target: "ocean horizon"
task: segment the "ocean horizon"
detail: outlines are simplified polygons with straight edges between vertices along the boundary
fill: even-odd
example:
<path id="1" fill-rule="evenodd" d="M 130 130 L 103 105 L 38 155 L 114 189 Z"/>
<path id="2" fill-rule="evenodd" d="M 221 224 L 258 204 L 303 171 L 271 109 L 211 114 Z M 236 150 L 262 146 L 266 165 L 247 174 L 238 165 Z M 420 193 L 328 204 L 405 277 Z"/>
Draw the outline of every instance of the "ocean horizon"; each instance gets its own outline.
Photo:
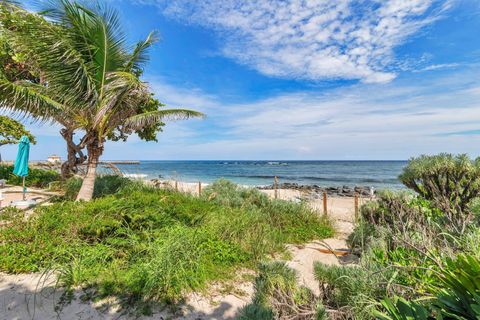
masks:
<path id="1" fill-rule="evenodd" d="M 398 179 L 398 177 L 408 160 L 138 160 L 140 164 L 117 164 L 118 168 L 126 174 L 144 175 L 145 179 L 155 179 L 176 180 L 188 182 L 201 182 L 209 183 L 222 178 L 230 180 L 238 184 L 252 186 L 259 186 L 272 185 L 274 177 L 278 177 L 280 183 L 297 183 L 301 185 L 338 186 L 370 186 L 379 189 L 400 189 L 404 187 Z M 107 161 L 123 161 L 121 160 L 103 160 Z"/>

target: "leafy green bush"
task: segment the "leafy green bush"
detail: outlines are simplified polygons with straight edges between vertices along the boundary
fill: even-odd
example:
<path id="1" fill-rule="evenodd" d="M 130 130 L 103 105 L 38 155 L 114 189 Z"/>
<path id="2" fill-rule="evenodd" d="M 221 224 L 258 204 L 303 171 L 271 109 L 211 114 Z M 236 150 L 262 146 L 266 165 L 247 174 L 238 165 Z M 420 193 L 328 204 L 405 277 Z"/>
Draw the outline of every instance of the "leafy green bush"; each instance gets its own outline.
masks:
<path id="1" fill-rule="evenodd" d="M 282 262 L 270 262 L 272 263 L 261 264 L 259 268 L 259 275 L 255 281 L 255 294 L 252 300 L 252 303 L 243 308 L 238 319 L 262 320 L 285 319 L 293 319 L 301 314 L 304 319 L 326 319 L 325 310 L 318 299 L 313 294 L 310 290 L 297 284 L 297 276 L 295 271 Z"/>
<path id="2" fill-rule="evenodd" d="M 362 220 L 357 223 L 352 233 L 348 236 L 347 241 L 349 247 L 355 254 L 361 255 L 364 250 L 369 247 L 374 240 L 378 238 L 379 234 L 378 227 Z"/>
<path id="3" fill-rule="evenodd" d="M 46 170 L 34 168 L 29 168 L 29 174 L 25 180 L 26 186 L 30 187 L 45 188 L 49 187 L 50 183 L 60 180 L 60 174 L 53 170 Z M 6 182 L 13 185 L 22 185 L 22 178 L 14 175 L 13 172 L 13 166 L 0 165 L 0 179 L 4 179 L 8 181 Z"/>
<path id="4" fill-rule="evenodd" d="M 395 280 L 396 284 L 413 288 L 420 293 L 424 293 L 429 284 L 434 281 L 433 274 L 438 268 L 438 261 L 461 248 L 457 238 L 448 233 L 449 227 L 442 213 L 438 208 L 432 207 L 430 202 L 418 196 L 403 192 L 381 192 L 377 201 L 361 207 L 361 217 L 348 241 L 352 249 L 361 254 L 365 254 L 382 268 L 398 268 L 398 274 Z"/>
<path id="5" fill-rule="evenodd" d="M 12 206 L 6 206 L 8 207 L 4 207 L 0 212 L 0 222 L 4 221 L 13 221 L 20 217 L 24 215 L 24 213 L 23 211 Z"/>
<path id="6" fill-rule="evenodd" d="M 384 320 L 432 320 L 436 318 L 432 317 L 430 311 L 424 306 L 416 302 L 408 301 L 401 297 L 396 296 L 392 299 L 387 298 L 381 301 L 381 303 L 386 312 L 384 313 L 376 310 L 374 313 L 377 319 Z"/>
<path id="7" fill-rule="evenodd" d="M 445 220 L 443 214 L 439 209 L 432 207 L 429 201 L 409 193 L 403 192 L 398 192 L 384 191 L 379 193 L 377 202 L 368 203 L 361 207 L 361 214 L 362 220 L 373 225 L 382 226 L 386 227 L 395 231 L 405 233 L 409 230 L 426 228 L 431 229 L 448 227 L 448 221 Z"/>
<path id="8" fill-rule="evenodd" d="M 267 206 L 270 202 L 270 201 L 267 195 L 253 188 L 248 188 L 242 187 L 228 180 L 220 179 L 206 187 L 202 193 L 203 197 L 222 205 L 230 207 L 243 208 L 261 208 Z"/>
<path id="9" fill-rule="evenodd" d="M 122 177 L 115 175 L 104 175 L 102 176 L 98 176 L 95 181 L 93 198 L 98 198 L 114 194 L 123 188 L 131 184 L 134 184 L 135 182 L 127 178 Z M 80 188 L 82 183 L 82 179 L 74 177 L 67 180 L 64 187 L 65 191 L 65 199 L 75 200 Z"/>
<path id="10" fill-rule="evenodd" d="M 480 224 L 480 197 L 478 197 L 474 199 L 469 203 L 469 210 L 473 213 L 475 221 L 475 224 L 478 225 Z"/>
<path id="11" fill-rule="evenodd" d="M 441 313 L 445 317 L 450 317 L 470 319 L 480 319 L 480 259 L 472 256 L 464 255 L 461 254 L 454 259 L 447 259 L 446 266 L 442 272 L 437 276 L 439 281 L 436 285 L 433 291 L 437 293 L 437 299 L 432 303 Z"/>
<path id="12" fill-rule="evenodd" d="M 26 221 L 19 218 L 0 232 L 0 270 L 10 272 L 30 272 L 50 268 L 59 270 L 62 282 L 68 286 L 84 285 L 97 287 L 99 295 L 116 295 L 126 298 L 128 302 L 155 300 L 178 301 L 187 291 L 202 289 L 212 280 L 232 277 L 235 269 L 243 266 L 255 268 L 259 261 L 276 252 L 283 250 L 286 243 L 294 243 L 330 235 L 332 231 L 330 224 L 310 211 L 302 212 L 303 207 L 279 207 L 278 211 L 268 212 L 266 208 L 252 210 L 239 207 L 231 207 L 179 192 L 151 188 L 135 184 L 128 184 L 115 194 L 98 198 L 90 202 L 64 202 L 37 208 L 34 216 Z M 278 204 L 272 204 L 270 208 L 277 208 Z"/>
<path id="13" fill-rule="evenodd" d="M 361 218 L 349 240 L 349 245 L 357 252 L 362 254 L 362 264 L 369 261 L 381 270 L 394 270 L 394 275 L 388 282 L 388 289 L 381 302 L 384 313 L 376 312 L 375 317 L 382 319 L 480 319 L 480 284 L 477 279 L 480 272 L 479 254 L 480 238 L 479 226 L 480 220 L 480 202 L 478 197 L 480 190 L 480 158 L 473 161 L 464 155 L 455 156 L 447 154 L 441 154 L 436 156 L 424 156 L 411 160 L 400 177 L 406 186 L 416 191 L 417 195 L 403 192 L 384 192 L 379 194 L 378 200 L 361 208 Z M 351 284 L 340 282 L 332 286 L 341 291 L 352 291 Z M 372 300 L 378 301 L 381 295 Z"/>
<path id="14" fill-rule="evenodd" d="M 456 229 L 457 233 L 464 233 L 466 226 L 473 220 L 473 214 L 469 209 L 470 202 L 480 195 L 480 158 L 472 160 L 465 154 L 460 155 L 444 154 L 429 156 L 425 155 L 411 159 L 399 178 L 406 186 L 412 189 L 425 199 L 431 201 L 434 206 L 442 211 L 449 224 Z"/>
<path id="15" fill-rule="evenodd" d="M 480 274 L 480 259 L 470 256 L 461 254 L 455 259 L 447 259 L 445 267 L 440 272 L 436 273 L 436 281 L 431 290 L 436 296 L 425 301 L 423 305 L 416 302 L 412 302 L 397 296 L 392 299 L 383 299 L 382 304 L 385 312 L 376 311 L 376 316 L 381 319 L 387 320 L 424 319 L 480 319 L 480 283 L 478 275 Z"/>
<path id="16" fill-rule="evenodd" d="M 387 283 L 393 276 L 393 272 L 375 265 L 364 264 L 359 266 L 332 266 L 326 265 L 320 262 L 314 262 L 314 269 L 315 278 L 319 282 L 321 302 L 328 309 L 335 310 L 345 318 L 370 318 L 372 310 L 371 302 L 385 296 L 387 292 Z"/>

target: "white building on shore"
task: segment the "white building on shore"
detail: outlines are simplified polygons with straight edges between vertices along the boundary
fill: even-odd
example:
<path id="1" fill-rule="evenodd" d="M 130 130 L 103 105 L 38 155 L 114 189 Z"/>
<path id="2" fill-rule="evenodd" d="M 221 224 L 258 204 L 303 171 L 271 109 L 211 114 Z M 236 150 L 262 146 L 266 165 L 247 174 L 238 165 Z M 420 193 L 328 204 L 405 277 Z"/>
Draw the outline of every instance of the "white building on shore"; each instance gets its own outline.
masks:
<path id="1" fill-rule="evenodd" d="M 47 160 L 50 163 L 60 163 L 61 161 L 61 157 L 57 155 L 52 155 L 48 157 Z"/>

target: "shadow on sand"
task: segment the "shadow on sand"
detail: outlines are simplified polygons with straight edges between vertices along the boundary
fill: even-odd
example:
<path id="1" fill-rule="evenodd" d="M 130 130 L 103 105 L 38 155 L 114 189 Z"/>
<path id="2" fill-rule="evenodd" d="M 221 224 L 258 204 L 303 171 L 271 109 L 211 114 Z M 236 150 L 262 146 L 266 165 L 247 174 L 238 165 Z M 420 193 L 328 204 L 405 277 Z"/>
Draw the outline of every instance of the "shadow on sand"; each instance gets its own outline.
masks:
<path id="1" fill-rule="evenodd" d="M 39 274 L 4 275 L 0 273 L 0 320 L 21 320 L 36 319 L 41 320 L 60 319 L 64 320 L 85 319 L 93 320 L 136 319 L 155 320 L 178 319 L 192 320 L 209 319 L 234 319 L 237 308 L 231 304 L 223 301 L 213 307 L 209 308 L 209 312 L 198 311 L 194 306 L 186 304 L 174 307 L 179 311 L 173 313 L 157 304 L 152 306 L 153 313 L 148 316 L 140 315 L 132 308 L 120 304 L 118 299 L 110 298 L 95 302 L 84 298 L 89 295 L 84 290 L 79 289 L 67 294 L 62 288 L 57 288 L 53 276 L 46 279 Z"/>

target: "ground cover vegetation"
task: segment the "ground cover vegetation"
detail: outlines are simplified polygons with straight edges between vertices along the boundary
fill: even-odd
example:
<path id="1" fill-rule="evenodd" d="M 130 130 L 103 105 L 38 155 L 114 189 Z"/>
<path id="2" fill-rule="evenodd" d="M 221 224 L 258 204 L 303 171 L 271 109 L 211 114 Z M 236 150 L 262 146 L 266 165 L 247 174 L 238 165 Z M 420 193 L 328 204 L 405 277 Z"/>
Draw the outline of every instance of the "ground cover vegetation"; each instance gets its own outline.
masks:
<path id="1" fill-rule="evenodd" d="M 51 183 L 58 182 L 60 179 L 60 174 L 54 170 L 48 170 L 33 168 L 29 168 L 29 174 L 27 179 L 25 179 L 25 183 L 27 187 L 48 188 Z M 13 174 L 13 165 L 0 165 L 0 179 L 6 180 L 7 184 L 16 185 L 22 185 L 22 178 L 17 176 Z"/>
<path id="2" fill-rule="evenodd" d="M 382 319 L 386 320 L 427 319 L 480 319 L 480 231 L 479 227 L 480 165 L 479 159 L 473 161 L 464 155 L 441 154 L 434 156 L 424 156 L 410 160 L 400 177 L 401 181 L 412 190 L 396 192 L 386 191 L 381 193 L 376 201 L 363 206 L 354 231 L 347 240 L 353 252 L 360 256 L 360 263 L 352 266 L 328 266 L 318 262 L 314 264 L 315 276 L 320 288 L 320 295 L 316 297 L 307 289 L 296 284 L 294 271 L 283 265 L 272 263 L 261 268 L 256 283 L 256 292 L 252 303 L 242 310 L 242 319 Z"/>
<path id="3" fill-rule="evenodd" d="M 95 186 L 94 199 L 90 202 L 75 202 L 67 199 L 73 199 L 80 186 L 78 179 L 69 181 L 65 199 L 58 199 L 53 205 L 36 209 L 35 214 L 25 221 L 22 214 L 11 212 L 3 217 L 11 223 L 0 231 L 0 271 L 13 273 L 42 271 L 57 272 L 61 284 L 68 288 L 81 286 L 88 292 L 90 298 L 113 296 L 119 297 L 125 304 L 147 305 L 152 302 L 177 303 L 192 290 L 203 290 L 213 281 L 230 280 L 238 268 L 257 269 L 259 262 L 271 260 L 274 254 L 284 252 L 286 243 L 298 243 L 333 236 L 333 231 L 329 222 L 302 204 L 297 204 L 279 200 L 271 200 L 257 190 L 241 188 L 227 181 L 219 181 L 206 188 L 200 198 L 171 190 L 157 189 L 119 177 L 99 177 Z"/>

